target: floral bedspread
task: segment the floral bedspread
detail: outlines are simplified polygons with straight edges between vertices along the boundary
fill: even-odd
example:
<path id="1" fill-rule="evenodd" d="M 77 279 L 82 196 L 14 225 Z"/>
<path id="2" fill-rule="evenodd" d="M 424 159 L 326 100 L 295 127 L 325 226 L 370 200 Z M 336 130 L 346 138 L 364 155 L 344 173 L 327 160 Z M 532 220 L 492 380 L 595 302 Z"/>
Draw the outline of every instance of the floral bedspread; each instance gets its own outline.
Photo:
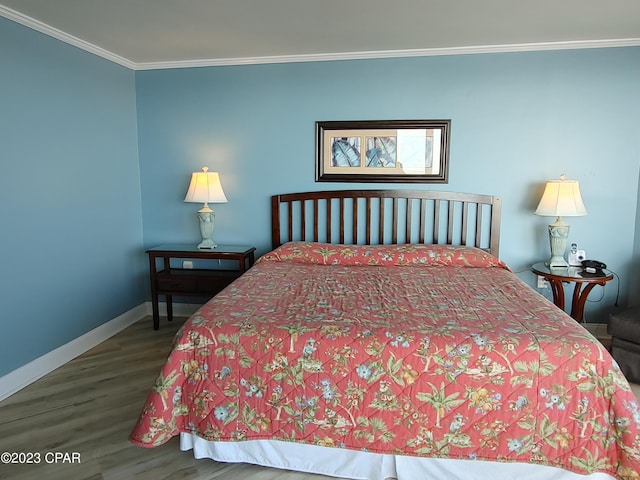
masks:
<path id="1" fill-rule="evenodd" d="M 377 452 L 431 457 L 521 462 L 554 466 L 580 473 L 604 472 L 621 479 L 640 479 L 640 408 L 625 379 L 607 351 L 585 329 L 512 274 L 502 262 L 480 250 L 464 247 L 411 245 L 387 247 L 330 245 L 300 242 L 287 244 L 261 258 L 249 271 L 195 313 L 176 336 L 174 347 L 150 394 L 130 438 L 134 444 L 145 447 L 159 446 L 183 431 L 214 441 L 270 439 Z"/>

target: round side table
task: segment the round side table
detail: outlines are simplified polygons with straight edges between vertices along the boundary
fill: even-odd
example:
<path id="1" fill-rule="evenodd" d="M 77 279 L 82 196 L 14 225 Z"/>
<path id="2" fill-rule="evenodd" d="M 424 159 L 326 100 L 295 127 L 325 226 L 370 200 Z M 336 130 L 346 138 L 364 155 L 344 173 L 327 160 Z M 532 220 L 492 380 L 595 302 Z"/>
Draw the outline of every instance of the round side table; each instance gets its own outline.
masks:
<path id="1" fill-rule="evenodd" d="M 565 304 L 564 283 L 575 283 L 572 300 L 570 316 L 580 323 L 583 320 L 585 303 L 590 292 L 597 284 L 603 286 L 613 279 L 613 275 L 604 271 L 600 274 L 591 274 L 587 273 L 580 267 L 552 267 L 542 262 L 534 264 L 530 270 L 535 274 L 543 277 L 548 280 L 552 290 L 554 304 L 564 310 Z"/>

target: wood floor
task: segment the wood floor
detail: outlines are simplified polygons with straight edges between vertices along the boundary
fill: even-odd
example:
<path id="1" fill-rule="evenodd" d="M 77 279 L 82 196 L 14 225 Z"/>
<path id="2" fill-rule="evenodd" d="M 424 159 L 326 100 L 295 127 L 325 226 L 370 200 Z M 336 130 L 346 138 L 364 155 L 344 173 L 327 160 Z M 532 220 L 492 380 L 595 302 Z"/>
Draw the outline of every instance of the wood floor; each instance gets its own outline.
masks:
<path id="1" fill-rule="evenodd" d="M 149 316 L 100 345 L 51 373 L 0 403 L 0 452 L 18 452 L 39 454 L 40 463 L 23 465 L 0 463 L 0 479 L 15 480 L 147 479 L 304 480 L 322 480 L 330 477 L 285 471 L 243 464 L 225 464 L 207 460 L 195 460 L 191 452 L 180 452 L 177 438 L 158 448 L 146 449 L 134 446 L 128 442 L 128 436 L 143 406 L 146 396 L 167 356 L 173 336 L 184 320 L 179 318 L 170 323 L 162 318 L 160 330 L 153 332 Z M 55 453 L 70 455 L 62 460 L 72 461 L 79 457 L 80 463 L 56 463 Z"/>

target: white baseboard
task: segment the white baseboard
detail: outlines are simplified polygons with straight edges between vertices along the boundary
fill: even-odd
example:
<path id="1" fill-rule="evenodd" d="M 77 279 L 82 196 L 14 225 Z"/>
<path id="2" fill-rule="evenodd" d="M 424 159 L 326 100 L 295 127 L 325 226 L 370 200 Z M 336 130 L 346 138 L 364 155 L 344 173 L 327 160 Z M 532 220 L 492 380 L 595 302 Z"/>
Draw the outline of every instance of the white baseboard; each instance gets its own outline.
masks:
<path id="1" fill-rule="evenodd" d="M 131 325 L 145 317 L 152 314 L 151 302 L 146 302 L 103 324 L 81 336 L 30 362 L 0 377 L 0 401 L 5 399 L 80 355 L 110 338 Z M 174 316 L 190 316 L 202 305 L 192 304 L 173 303 L 173 310 Z M 159 307 L 160 315 L 166 315 L 166 306 L 165 302 L 160 302 Z"/>
<path id="2" fill-rule="evenodd" d="M 118 333 L 147 315 L 147 304 L 141 304 L 119 316 L 44 355 L 5 375 L 0 378 L 0 401 L 8 397 L 66 363 Z"/>

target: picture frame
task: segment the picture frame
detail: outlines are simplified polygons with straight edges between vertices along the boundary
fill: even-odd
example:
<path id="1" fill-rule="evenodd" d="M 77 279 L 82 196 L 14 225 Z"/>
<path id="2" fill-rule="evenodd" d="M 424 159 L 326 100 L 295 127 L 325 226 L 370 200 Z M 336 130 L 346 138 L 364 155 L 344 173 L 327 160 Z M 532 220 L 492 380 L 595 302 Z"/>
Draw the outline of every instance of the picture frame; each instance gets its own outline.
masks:
<path id="1" fill-rule="evenodd" d="M 448 163 L 451 120 L 376 120 L 372 121 L 316 121 L 316 182 L 444 183 L 448 183 Z"/>

